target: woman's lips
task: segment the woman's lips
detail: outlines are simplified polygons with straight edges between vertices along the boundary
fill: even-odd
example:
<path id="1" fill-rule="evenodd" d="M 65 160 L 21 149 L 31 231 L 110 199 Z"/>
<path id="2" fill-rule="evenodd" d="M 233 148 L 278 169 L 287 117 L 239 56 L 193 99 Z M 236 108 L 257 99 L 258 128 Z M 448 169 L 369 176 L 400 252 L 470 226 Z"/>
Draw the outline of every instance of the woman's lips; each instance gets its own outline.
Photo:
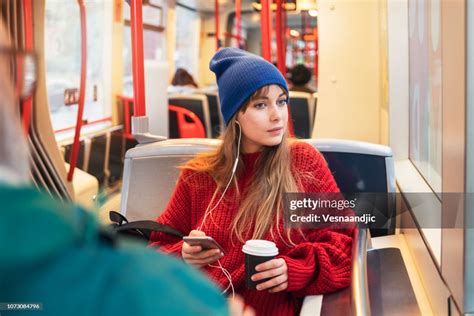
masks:
<path id="1" fill-rule="evenodd" d="M 268 132 L 272 135 L 279 135 L 283 129 L 282 127 L 277 127 L 279 128 L 274 128 L 266 131 Z"/>

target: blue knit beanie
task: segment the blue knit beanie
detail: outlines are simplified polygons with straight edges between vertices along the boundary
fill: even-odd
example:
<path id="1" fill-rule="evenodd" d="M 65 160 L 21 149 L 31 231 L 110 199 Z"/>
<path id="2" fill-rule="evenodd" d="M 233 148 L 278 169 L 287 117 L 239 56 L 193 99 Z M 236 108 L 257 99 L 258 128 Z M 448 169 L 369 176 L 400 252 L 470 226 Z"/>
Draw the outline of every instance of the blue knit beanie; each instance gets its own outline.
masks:
<path id="1" fill-rule="evenodd" d="M 288 94 L 288 87 L 285 79 L 277 68 L 273 64 L 258 56 L 237 48 L 223 48 L 214 55 L 210 62 L 210 70 L 214 72 L 216 76 L 222 113 L 226 126 L 231 119 L 245 103 L 256 91 L 265 86 L 275 84 L 280 85 Z"/>

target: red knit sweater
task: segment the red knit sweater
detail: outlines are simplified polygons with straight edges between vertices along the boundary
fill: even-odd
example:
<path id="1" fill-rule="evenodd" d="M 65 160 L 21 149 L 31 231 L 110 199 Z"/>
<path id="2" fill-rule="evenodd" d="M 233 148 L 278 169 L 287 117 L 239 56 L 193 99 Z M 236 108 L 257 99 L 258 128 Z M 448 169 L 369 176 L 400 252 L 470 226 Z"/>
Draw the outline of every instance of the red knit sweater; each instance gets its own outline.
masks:
<path id="1" fill-rule="evenodd" d="M 235 188 L 229 187 L 226 196 L 212 213 L 203 229 L 207 236 L 211 236 L 224 248 L 225 256 L 220 259 L 221 265 L 230 272 L 236 293 L 242 295 L 246 303 L 254 308 L 258 315 L 293 315 L 299 313 L 304 296 L 332 292 L 349 285 L 351 273 L 351 241 L 352 231 L 348 230 L 337 231 L 326 229 L 304 230 L 305 240 L 298 233 L 292 234 L 292 239 L 297 245 L 291 248 L 276 236 L 274 240 L 269 234 L 264 238 L 275 242 L 279 250 L 279 257 L 285 259 L 288 269 L 288 287 L 286 291 L 273 293 L 267 291 L 247 290 L 245 284 L 245 267 L 241 244 L 234 238 L 234 246 L 231 242 L 229 228 L 238 209 L 239 202 Z M 192 172 L 186 169 L 181 174 L 169 204 L 157 221 L 171 226 L 186 234 L 200 225 L 207 206 L 216 188 L 216 184 L 208 174 Z M 293 172 L 311 172 L 319 181 L 301 184 L 306 192 L 340 192 L 323 156 L 308 143 L 298 142 L 291 147 L 291 165 Z M 182 241 L 174 237 L 159 233 L 152 234 L 150 246 L 159 247 L 161 251 L 181 256 Z M 245 171 L 237 180 L 243 198 L 253 176 L 255 163 L 260 153 L 242 155 Z M 216 282 L 224 288 L 228 286 L 229 281 L 220 269 L 205 266 L 203 270 Z M 279 229 L 283 230 L 283 223 L 279 223 Z M 213 224 L 211 218 L 218 225 Z"/>

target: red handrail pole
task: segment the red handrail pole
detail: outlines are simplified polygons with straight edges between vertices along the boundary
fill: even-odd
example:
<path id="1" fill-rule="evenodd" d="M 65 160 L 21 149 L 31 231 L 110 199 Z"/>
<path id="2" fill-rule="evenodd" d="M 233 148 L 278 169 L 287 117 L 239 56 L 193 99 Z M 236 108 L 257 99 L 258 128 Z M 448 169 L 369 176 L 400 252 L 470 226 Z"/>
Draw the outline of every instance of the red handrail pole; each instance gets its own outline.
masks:
<path id="1" fill-rule="evenodd" d="M 236 29 L 238 45 L 239 49 L 241 46 L 241 0 L 235 0 L 235 11 Z"/>
<path id="2" fill-rule="evenodd" d="M 130 100 L 128 99 L 123 99 L 124 105 L 124 117 L 125 133 L 129 135 L 131 135 L 130 116 Z"/>
<path id="3" fill-rule="evenodd" d="M 67 180 L 71 182 L 73 178 L 75 168 L 77 163 L 77 159 L 79 150 L 79 143 L 81 130 L 82 126 L 82 122 L 84 107 L 85 96 L 86 82 L 87 60 L 87 33 L 86 14 L 86 10 L 84 0 L 78 0 L 80 10 L 81 32 L 81 68 L 80 89 L 78 109 L 76 126 L 73 146 L 71 151 L 70 160 L 70 168 L 68 174 Z"/>
<path id="4" fill-rule="evenodd" d="M 306 57 L 305 53 L 306 53 L 304 49 L 306 49 L 307 42 L 305 41 L 304 37 L 306 30 L 306 18 L 305 11 L 303 11 L 299 14 L 301 14 L 301 39 L 303 40 L 304 46 L 302 51 L 303 59 L 303 63 L 306 63 Z"/>
<path id="5" fill-rule="evenodd" d="M 25 41 L 24 45 L 26 50 L 33 50 L 33 32 L 32 9 L 32 0 L 23 0 L 23 11 L 24 21 L 25 37 Z M 25 136 L 28 136 L 31 117 L 32 103 L 32 97 L 30 96 L 22 101 L 23 114 L 23 124 L 24 132 Z"/>
<path id="6" fill-rule="evenodd" d="M 262 4 L 261 13 L 261 21 L 262 43 L 262 57 L 267 60 L 271 62 L 271 24 L 271 13 L 270 0 L 261 0 L 261 6 Z"/>
<path id="7" fill-rule="evenodd" d="M 285 53 L 283 33 L 284 33 L 283 17 L 282 10 L 283 0 L 277 0 L 276 19 L 276 33 L 277 55 L 277 64 L 278 68 L 284 77 L 286 77 L 286 60 L 285 62 L 286 57 Z"/>
<path id="8" fill-rule="evenodd" d="M 145 100 L 144 73 L 144 64 L 143 41 L 143 32 L 142 9 L 142 0 L 130 0 L 130 7 L 131 13 L 132 57 L 133 78 L 134 86 L 134 116 L 138 117 L 146 115 Z"/>
<path id="9" fill-rule="evenodd" d="M 318 55 L 318 29 L 316 26 L 313 30 L 313 33 L 315 37 L 314 46 L 314 55 L 315 53 L 314 62 L 314 76 L 315 82 L 317 82 L 318 74 L 318 64 L 319 60 Z"/>
<path id="10" fill-rule="evenodd" d="M 272 62 L 272 48 L 271 48 L 273 29 L 273 15 L 271 6 L 273 1 L 274 0 L 268 0 L 268 7 L 269 5 L 268 14 L 268 27 L 269 31 L 268 44 L 267 43 L 269 50 L 269 61 Z"/>
<path id="11" fill-rule="evenodd" d="M 219 0 L 215 0 L 215 31 L 216 47 L 216 51 L 220 48 L 219 31 Z"/>
<path id="12" fill-rule="evenodd" d="M 283 42 L 283 49 L 285 58 L 284 63 L 285 61 L 285 70 L 286 68 L 286 59 L 287 53 L 288 37 L 289 31 L 287 25 L 287 11 L 283 11 L 283 20 L 282 25 L 283 23 L 282 31 L 282 33 L 284 29 L 285 34 Z"/>

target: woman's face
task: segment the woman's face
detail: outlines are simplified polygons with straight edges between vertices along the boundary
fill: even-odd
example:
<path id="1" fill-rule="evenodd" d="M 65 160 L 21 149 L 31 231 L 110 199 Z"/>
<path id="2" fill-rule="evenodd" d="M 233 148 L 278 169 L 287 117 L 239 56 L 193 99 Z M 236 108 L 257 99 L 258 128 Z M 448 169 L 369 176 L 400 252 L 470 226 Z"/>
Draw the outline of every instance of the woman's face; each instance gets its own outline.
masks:
<path id="1" fill-rule="evenodd" d="M 267 94 L 261 96 L 251 101 L 246 108 L 245 112 L 239 111 L 236 118 L 240 125 L 242 130 L 241 148 L 244 153 L 251 153 L 261 151 L 263 146 L 275 146 L 281 143 L 285 131 L 287 127 L 288 116 L 287 103 L 287 97 L 284 91 L 277 85 L 270 85 Z"/>

